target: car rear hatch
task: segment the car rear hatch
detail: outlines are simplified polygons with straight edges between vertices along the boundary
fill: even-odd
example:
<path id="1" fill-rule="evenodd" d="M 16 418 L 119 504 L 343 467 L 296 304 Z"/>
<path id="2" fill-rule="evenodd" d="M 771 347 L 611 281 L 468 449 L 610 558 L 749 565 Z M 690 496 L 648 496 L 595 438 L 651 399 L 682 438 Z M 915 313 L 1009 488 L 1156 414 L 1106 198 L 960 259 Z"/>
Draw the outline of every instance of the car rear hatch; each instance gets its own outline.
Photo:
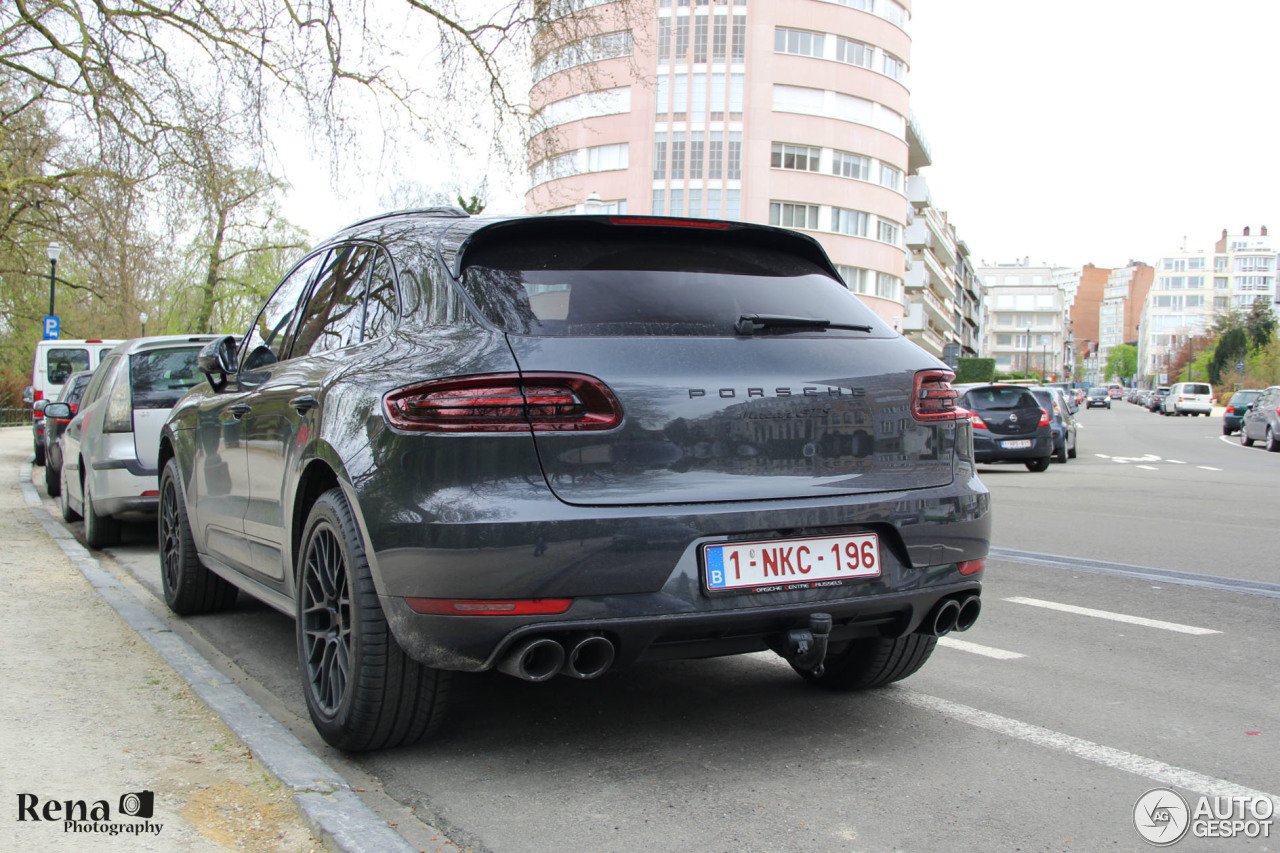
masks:
<path id="1" fill-rule="evenodd" d="M 990 434 L 997 436 L 1020 436 L 1035 432 L 1046 410 L 1030 391 L 1016 386 L 993 386 L 970 389 L 964 396 L 961 405 L 978 413 Z"/>
<path id="2" fill-rule="evenodd" d="M 172 347 L 142 351 L 129 356 L 128 382 L 134 449 L 139 464 L 145 469 L 155 470 L 157 466 L 161 430 L 170 410 L 187 390 L 204 379 L 196 367 L 196 359 L 201 348 L 201 343 L 190 346 Z M 110 423 L 112 413 L 107 416 Z"/>
<path id="3" fill-rule="evenodd" d="M 594 426 L 534 429 L 539 458 L 548 484 L 560 500 L 578 505 L 626 505 L 815 498 L 942 486 L 953 480 L 955 417 L 916 418 L 911 411 L 920 378 L 948 379 L 942 365 L 896 334 L 841 285 L 826 259 L 802 237 L 773 229 L 715 223 L 716 229 L 577 218 L 552 235 L 545 221 L 527 233 L 508 228 L 500 240 L 475 239 L 462 260 L 464 287 L 487 317 L 504 328 L 527 387 L 553 393 L 557 382 L 578 382 L 602 409 Z"/>

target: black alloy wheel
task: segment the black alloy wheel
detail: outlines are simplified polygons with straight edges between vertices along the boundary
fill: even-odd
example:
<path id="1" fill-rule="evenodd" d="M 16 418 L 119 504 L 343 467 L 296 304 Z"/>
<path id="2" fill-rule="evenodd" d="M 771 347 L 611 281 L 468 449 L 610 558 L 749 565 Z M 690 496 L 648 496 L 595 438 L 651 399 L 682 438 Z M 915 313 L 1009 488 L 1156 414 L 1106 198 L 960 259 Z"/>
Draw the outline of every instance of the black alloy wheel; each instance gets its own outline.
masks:
<path id="1" fill-rule="evenodd" d="M 415 743 L 434 733 L 442 721 L 452 674 L 424 666 L 406 655 L 393 636 L 380 605 L 355 519 L 341 490 L 334 488 L 323 494 L 312 508 L 303 534 L 296 599 L 297 636 L 304 691 L 312 722 L 328 744 L 347 751 L 382 749 Z"/>
<path id="2" fill-rule="evenodd" d="M 1246 426 L 1242 424 L 1240 432 L 1240 443 L 1246 447 L 1252 447 L 1254 442 L 1252 438 L 1248 436 Z"/>
<path id="3" fill-rule="evenodd" d="M 238 590 L 235 586 L 206 568 L 200 563 L 193 538 L 175 459 L 169 459 L 161 473 L 158 533 L 162 586 L 166 603 L 175 614 L 188 615 L 217 611 L 231 607 L 236 601 Z"/>

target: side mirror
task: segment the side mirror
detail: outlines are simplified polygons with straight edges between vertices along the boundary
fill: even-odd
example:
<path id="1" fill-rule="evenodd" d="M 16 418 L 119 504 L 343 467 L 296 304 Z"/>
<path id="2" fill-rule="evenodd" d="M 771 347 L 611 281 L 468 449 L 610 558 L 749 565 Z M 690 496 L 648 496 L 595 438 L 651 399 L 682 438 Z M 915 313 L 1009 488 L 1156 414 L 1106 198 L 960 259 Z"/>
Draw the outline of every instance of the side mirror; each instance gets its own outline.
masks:
<path id="1" fill-rule="evenodd" d="M 50 401 L 46 399 L 36 401 L 33 405 L 33 412 L 35 416 L 41 416 Z"/>
<path id="2" fill-rule="evenodd" d="M 226 385 L 229 377 L 237 372 L 235 361 L 236 343 L 234 336 L 228 335 L 206 344 L 197 357 L 198 367 L 205 375 L 214 391 L 221 391 Z"/>
<path id="3" fill-rule="evenodd" d="M 63 402 L 49 402 L 44 408 L 44 414 L 46 418 L 66 420 L 73 417 L 73 412 L 70 404 Z"/>

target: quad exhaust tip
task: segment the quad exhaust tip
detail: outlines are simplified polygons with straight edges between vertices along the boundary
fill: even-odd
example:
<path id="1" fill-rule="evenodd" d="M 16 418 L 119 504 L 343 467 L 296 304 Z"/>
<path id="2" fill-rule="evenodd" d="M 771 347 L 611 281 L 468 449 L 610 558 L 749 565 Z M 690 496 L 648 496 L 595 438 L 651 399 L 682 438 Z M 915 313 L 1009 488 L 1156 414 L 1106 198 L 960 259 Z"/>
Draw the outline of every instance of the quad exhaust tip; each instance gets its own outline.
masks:
<path id="1" fill-rule="evenodd" d="M 517 644 L 501 658 L 495 667 L 501 672 L 531 682 L 544 682 L 559 674 L 582 680 L 598 678 L 612 667 L 616 654 L 615 646 L 606 638 L 597 634 L 582 637 L 568 638 L 562 642 L 548 637 L 534 637 Z"/>
<path id="2" fill-rule="evenodd" d="M 962 598 L 947 598 L 938 603 L 919 629 L 922 632 L 937 637 L 945 636 L 953 631 L 960 632 L 969 630 L 976 622 L 981 612 L 981 601 L 978 595 L 969 595 Z"/>

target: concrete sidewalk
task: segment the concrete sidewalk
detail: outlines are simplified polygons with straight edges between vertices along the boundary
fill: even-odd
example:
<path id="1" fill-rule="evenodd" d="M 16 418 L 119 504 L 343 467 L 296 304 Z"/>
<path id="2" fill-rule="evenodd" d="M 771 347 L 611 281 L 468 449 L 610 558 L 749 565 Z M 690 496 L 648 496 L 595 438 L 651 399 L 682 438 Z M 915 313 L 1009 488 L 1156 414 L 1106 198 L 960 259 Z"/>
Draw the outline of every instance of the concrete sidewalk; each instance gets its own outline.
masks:
<path id="1" fill-rule="evenodd" d="M 5 652 L 0 657 L 0 774 L 7 803 L 0 832 L 0 850 L 223 851 L 413 850 L 354 796 L 341 779 L 136 600 L 44 508 L 30 480 L 30 429 L 0 429 L 0 638 Z"/>

